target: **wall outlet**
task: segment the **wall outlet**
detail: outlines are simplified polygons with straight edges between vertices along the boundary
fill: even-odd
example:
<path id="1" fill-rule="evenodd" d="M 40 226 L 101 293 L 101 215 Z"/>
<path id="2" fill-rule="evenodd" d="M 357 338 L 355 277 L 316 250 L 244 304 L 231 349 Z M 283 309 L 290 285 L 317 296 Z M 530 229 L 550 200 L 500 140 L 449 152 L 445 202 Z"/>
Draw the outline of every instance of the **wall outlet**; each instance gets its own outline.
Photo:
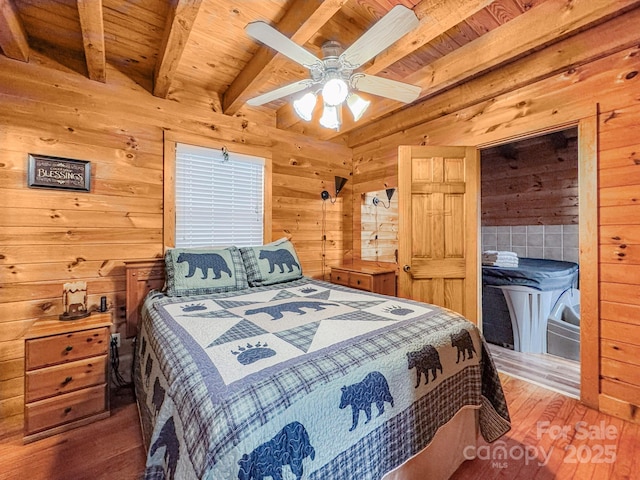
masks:
<path id="1" fill-rule="evenodd" d="M 111 335 L 111 339 L 112 343 L 115 339 L 116 345 L 118 347 L 120 347 L 121 343 L 120 342 L 120 333 L 114 333 L 112 334 Z"/>

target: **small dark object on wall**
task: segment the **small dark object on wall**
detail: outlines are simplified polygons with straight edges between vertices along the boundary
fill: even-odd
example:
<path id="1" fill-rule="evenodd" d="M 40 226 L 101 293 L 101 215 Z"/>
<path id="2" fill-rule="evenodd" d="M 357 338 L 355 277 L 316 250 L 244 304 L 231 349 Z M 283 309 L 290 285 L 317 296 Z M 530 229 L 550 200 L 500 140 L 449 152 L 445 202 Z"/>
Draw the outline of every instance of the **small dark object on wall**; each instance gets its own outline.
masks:
<path id="1" fill-rule="evenodd" d="M 107 310 L 107 298 L 104 296 L 101 297 L 100 306 L 100 312 L 106 312 Z"/>
<path id="2" fill-rule="evenodd" d="M 90 191 L 90 187 L 91 165 L 89 161 L 76 160 L 33 154 L 29 154 L 28 159 L 28 186 L 34 188 L 50 188 L 85 191 Z"/>

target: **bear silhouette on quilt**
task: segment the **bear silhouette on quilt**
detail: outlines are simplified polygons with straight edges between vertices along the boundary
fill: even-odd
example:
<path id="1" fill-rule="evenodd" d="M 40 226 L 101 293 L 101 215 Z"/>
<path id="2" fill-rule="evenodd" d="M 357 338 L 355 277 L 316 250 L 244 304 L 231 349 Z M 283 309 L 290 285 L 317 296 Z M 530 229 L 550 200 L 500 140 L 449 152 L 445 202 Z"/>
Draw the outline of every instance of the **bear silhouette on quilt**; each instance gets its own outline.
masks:
<path id="1" fill-rule="evenodd" d="M 197 269 L 202 270 L 202 279 L 207 279 L 208 275 L 208 270 L 212 268 L 213 274 L 213 279 L 221 279 L 222 273 L 226 273 L 232 278 L 232 273 L 227 263 L 221 255 L 214 253 L 199 254 L 183 252 L 178 255 L 177 263 L 187 262 L 188 266 L 188 272 L 185 278 L 189 278 L 194 276 Z"/>
<path id="2" fill-rule="evenodd" d="M 239 466 L 238 480 L 262 480 L 269 476 L 274 480 L 283 480 L 282 470 L 285 465 L 289 466 L 296 479 L 300 480 L 304 472 L 303 460 L 308 457 L 315 460 L 315 450 L 310 441 L 309 436 L 305 428 L 301 423 L 295 421 L 286 425 L 271 439 L 255 448 L 250 454 L 244 454 L 238 462 Z"/>
<path id="3" fill-rule="evenodd" d="M 265 250 L 261 250 L 259 256 L 260 260 L 266 259 L 268 261 L 270 270 L 269 273 L 274 273 L 276 264 L 280 269 L 280 273 L 284 273 L 284 267 L 288 267 L 288 272 L 293 272 L 293 268 L 295 265 L 300 271 L 300 267 L 291 253 L 285 249 L 280 249 L 273 251 Z"/>
<path id="4" fill-rule="evenodd" d="M 436 380 L 437 376 L 437 370 L 443 371 L 438 352 L 432 345 L 426 345 L 418 351 L 407 352 L 408 364 L 408 369 L 410 370 L 416 367 L 417 377 L 416 388 L 420 385 L 421 375 L 424 374 L 425 378 L 425 384 L 429 384 L 429 371 L 431 371 L 433 376 L 433 380 Z"/>
<path id="5" fill-rule="evenodd" d="M 457 359 L 456 363 L 459 363 L 461 355 L 462 353 L 462 360 L 472 359 L 474 353 L 476 353 L 473 343 L 472 339 L 467 329 L 461 329 L 458 333 L 450 335 L 452 347 L 457 347 Z"/>
<path id="6" fill-rule="evenodd" d="M 378 409 L 378 417 L 384 413 L 384 403 L 389 402 L 393 408 L 394 400 L 389 389 L 388 383 L 383 374 L 377 371 L 373 371 L 366 376 L 361 382 L 342 387 L 342 396 L 339 408 L 344 409 L 350 404 L 352 408 L 352 425 L 349 431 L 353 431 L 357 427 L 358 423 L 360 410 L 364 410 L 367 419 L 365 423 L 369 423 L 371 419 L 371 412 L 372 404 L 375 403 Z"/>

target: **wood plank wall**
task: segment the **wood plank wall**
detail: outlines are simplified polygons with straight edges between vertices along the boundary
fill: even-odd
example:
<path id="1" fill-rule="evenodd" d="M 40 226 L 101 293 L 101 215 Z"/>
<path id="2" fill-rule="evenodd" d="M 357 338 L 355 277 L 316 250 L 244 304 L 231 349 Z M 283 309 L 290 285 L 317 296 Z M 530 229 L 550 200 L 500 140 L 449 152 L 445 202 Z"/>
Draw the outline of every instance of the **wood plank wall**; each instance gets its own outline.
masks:
<path id="1" fill-rule="evenodd" d="M 639 405 L 640 401 L 640 150 L 640 103 L 610 110 L 601 116 L 599 125 L 600 135 L 600 190 L 600 253 L 601 335 L 600 339 L 601 357 L 601 403 L 614 410 L 626 414 L 626 407 L 613 399 L 620 399 Z"/>
<path id="2" fill-rule="evenodd" d="M 600 275 L 599 281 L 601 318 L 595 318 L 595 326 L 602 350 L 589 348 L 588 376 L 602 381 L 585 395 L 599 403 L 600 410 L 640 423 L 640 371 L 638 365 L 640 350 L 640 258 L 635 252 L 640 246 L 640 209 L 637 203 L 640 189 L 640 99 L 640 50 L 634 30 L 639 12 L 634 11 L 529 55 L 501 69 L 496 70 L 427 100 L 419 106 L 388 117 L 366 128 L 366 132 L 390 132 L 387 136 L 368 142 L 361 131 L 351 135 L 349 145 L 354 148 L 354 192 L 378 189 L 385 185 L 396 186 L 397 149 L 399 145 L 420 144 L 443 145 L 491 145 L 538 132 L 567 127 L 582 119 L 592 119 L 600 108 L 600 127 L 598 135 L 599 183 Z M 524 84 L 504 92 L 509 72 L 518 72 Z M 541 79 L 537 74 L 542 64 L 556 72 Z M 398 131 L 393 125 L 408 125 L 411 121 L 415 126 Z M 577 53 L 568 65 L 567 51 Z M 354 224 L 358 223 L 358 212 L 354 209 Z M 475 98 L 475 92 L 482 92 L 483 97 Z M 614 31 L 620 34 L 614 38 L 609 35 Z M 491 91 L 503 92 L 491 97 Z M 522 79 L 530 75 L 529 84 Z M 606 51 L 598 50 L 606 44 Z"/>
<path id="3" fill-rule="evenodd" d="M 335 175 L 350 178 L 352 151 L 335 143 L 319 142 L 244 119 L 215 114 L 207 105 L 181 104 L 179 95 L 171 100 L 158 99 L 110 67 L 107 85 L 91 81 L 34 52 L 28 64 L 0 57 L 0 228 L 0 437 L 22 428 L 24 332 L 37 318 L 56 318 L 61 313 L 62 284 L 74 278 L 87 281 L 90 307 L 97 308 L 101 296 L 107 296 L 109 308 L 114 311 L 118 330 L 124 333 L 125 278 L 123 261 L 163 255 L 163 130 L 170 130 L 176 138 L 198 136 L 223 142 L 231 152 L 235 143 L 263 147 L 273 158 L 272 195 L 272 239 L 290 236 L 299 254 L 305 275 L 319 277 L 350 254 L 352 242 L 351 219 L 351 186 L 348 182 L 337 203 L 326 207 L 326 241 L 322 242 L 320 191 L 333 188 Z M 27 188 L 27 153 L 37 153 L 92 161 L 91 193 Z"/>
<path id="4" fill-rule="evenodd" d="M 359 251 L 361 260 L 369 261 L 397 263 L 398 235 L 398 195 L 394 193 L 390 201 L 387 196 L 385 189 L 378 191 L 368 192 L 360 194 L 359 203 L 354 197 L 354 208 L 360 207 L 360 225 L 354 223 L 354 237 L 359 235 L 361 244 Z M 374 205 L 374 197 L 379 200 L 378 205 Z"/>
<path id="5" fill-rule="evenodd" d="M 481 221 L 483 226 L 564 225 L 578 224 L 578 154 L 577 129 L 573 128 L 565 132 L 557 132 L 481 150 Z"/>

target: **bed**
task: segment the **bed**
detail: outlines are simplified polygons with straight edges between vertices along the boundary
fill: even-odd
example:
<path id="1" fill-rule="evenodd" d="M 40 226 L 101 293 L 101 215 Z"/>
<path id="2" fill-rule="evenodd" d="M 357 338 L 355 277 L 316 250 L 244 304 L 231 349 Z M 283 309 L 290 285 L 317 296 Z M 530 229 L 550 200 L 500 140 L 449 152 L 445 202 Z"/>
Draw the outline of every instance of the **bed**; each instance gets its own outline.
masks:
<path id="1" fill-rule="evenodd" d="M 428 304 L 356 290 L 304 277 L 291 242 L 283 241 L 248 249 L 219 249 L 203 253 L 177 249 L 168 250 L 166 259 L 167 291 L 152 290 L 144 299 L 135 350 L 134 379 L 143 435 L 148 453 L 144 478 L 270 480 L 298 479 L 389 479 L 448 478 L 463 461 L 474 457 L 477 434 L 492 442 L 510 429 L 509 417 L 499 379 L 484 341 L 475 326 L 454 312 Z M 185 255 L 208 255 L 207 262 L 185 261 Z M 211 289 L 212 276 L 218 283 Z"/>

